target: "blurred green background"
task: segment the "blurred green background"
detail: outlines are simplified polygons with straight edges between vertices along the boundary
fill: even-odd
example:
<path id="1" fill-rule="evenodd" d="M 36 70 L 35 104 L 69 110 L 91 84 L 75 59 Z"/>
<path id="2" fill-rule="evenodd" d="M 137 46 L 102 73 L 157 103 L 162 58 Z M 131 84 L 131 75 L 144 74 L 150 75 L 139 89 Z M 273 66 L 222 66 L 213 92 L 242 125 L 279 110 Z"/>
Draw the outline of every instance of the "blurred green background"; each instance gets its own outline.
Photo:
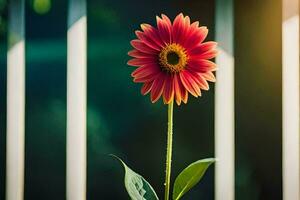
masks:
<path id="1" fill-rule="evenodd" d="M 139 24 L 146 22 L 154 24 L 155 16 L 164 13 L 173 18 L 180 12 L 190 16 L 193 21 L 199 20 L 202 25 L 206 25 L 210 31 L 208 40 L 214 40 L 215 2 L 210 0 L 168 0 L 164 1 L 154 0 L 149 1 L 129 0 L 87 0 L 88 30 L 88 159 L 87 200 L 104 199 L 129 199 L 123 185 L 123 170 L 119 163 L 106 155 L 112 153 L 120 156 L 134 169 L 141 174 L 153 185 L 159 196 L 163 196 L 164 168 L 165 158 L 167 121 L 166 106 L 161 103 L 152 104 L 148 98 L 140 95 L 140 85 L 133 83 L 130 75 L 132 68 L 126 65 L 128 58 L 127 53 L 131 48 L 128 41 L 135 38 L 134 31 L 139 29 Z M 281 0 L 247 1 L 235 0 L 235 22 L 236 104 L 236 199 L 255 200 L 281 199 L 282 194 L 281 185 L 281 9 Z M 25 199 L 41 199 L 46 200 L 65 199 L 66 153 L 66 52 L 67 14 L 68 2 L 64 0 L 27 0 L 26 5 L 26 124 Z M 184 167 L 195 160 L 214 156 L 214 84 L 200 99 L 190 98 L 188 104 L 174 108 L 174 150 L 172 180 Z M 0 0 L 0 182 L 0 199 L 5 199 L 5 180 L 6 100 L 7 0 Z M 214 171 L 211 167 L 202 182 L 182 199 L 214 199 Z"/>

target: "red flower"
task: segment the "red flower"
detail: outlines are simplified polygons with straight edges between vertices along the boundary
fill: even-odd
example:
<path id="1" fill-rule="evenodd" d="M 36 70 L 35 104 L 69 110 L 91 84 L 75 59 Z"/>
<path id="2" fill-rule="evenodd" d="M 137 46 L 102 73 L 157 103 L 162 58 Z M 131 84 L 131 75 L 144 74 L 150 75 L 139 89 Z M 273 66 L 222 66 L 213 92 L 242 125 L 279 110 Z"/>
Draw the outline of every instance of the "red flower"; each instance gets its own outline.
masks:
<path id="1" fill-rule="evenodd" d="M 139 67 L 131 74 L 135 82 L 144 83 L 140 92 L 144 95 L 151 92 L 151 100 L 154 104 L 162 95 L 164 103 L 168 104 L 175 99 L 178 105 L 182 102 L 187 103 L 189 93 L 196 97 L 201 96 L 201 90 L 208 90 L 209 88 L 207 81 L 215 82 L 215 77 L 212 72 L 216 70 L 216 64 L 208 60 L 215 57 L 217 53 L 216 47 L 218 43 L 210 41 L 202 43 L 208 34 L 208 29 L 203 26 L 199 26 L 199 22 L 190 23 L 190 17 L 179 14 L 172 23 L 166 15 L 162 15 L 162 18 L 156 16 L 157 24 L 157 28 L 147 24 L 141 24 L 142 31 L 136 31 L 137 39 L 131 41 L 131 45 L 135 48 L 127 54 L 134 58 L 128 61 L 128 65 Z"/>

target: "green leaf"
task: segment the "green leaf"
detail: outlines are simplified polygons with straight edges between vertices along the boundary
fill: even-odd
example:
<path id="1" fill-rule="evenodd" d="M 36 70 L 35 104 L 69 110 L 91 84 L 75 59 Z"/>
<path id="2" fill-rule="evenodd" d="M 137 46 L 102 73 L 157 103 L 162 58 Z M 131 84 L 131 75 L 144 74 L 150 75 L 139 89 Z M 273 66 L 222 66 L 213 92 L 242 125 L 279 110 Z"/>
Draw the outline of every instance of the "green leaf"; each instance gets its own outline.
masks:
<path id="1" fill-rule="evenodd" d="M 177 200 L 179 199 L 194 186 L 199 182 L 210 165 L 215 162 L 215 158 L 209 158 L 207 159 L 199 160 L 191 164 L 182 171 L 178 176 L 175 181 L 173 191 L 173 200 Z"/>
<path id="2" fill-rule="evenodd" d="M 125 171 L 125 175 L 124 180 L 125 187 L 128 193 L 132 200 L 158 200 L 158 198 L 154 190 L 150 184 L 140 175 L 136 173 L 127 166 L 121 159 L 114 155 L 111 155 L 121 162 L 124 167 Z"/>

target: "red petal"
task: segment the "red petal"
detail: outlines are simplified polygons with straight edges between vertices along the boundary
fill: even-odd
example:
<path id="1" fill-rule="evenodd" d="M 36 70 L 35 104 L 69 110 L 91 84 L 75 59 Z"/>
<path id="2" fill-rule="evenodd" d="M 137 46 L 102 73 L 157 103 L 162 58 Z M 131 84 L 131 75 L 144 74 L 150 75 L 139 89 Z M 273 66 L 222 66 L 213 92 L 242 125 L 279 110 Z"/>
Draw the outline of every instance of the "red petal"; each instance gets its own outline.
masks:
<path id="1" fill-rule="evenodd" d="M 207 80 L 211 82 L 215 82 L 216 80 L 216 79 L 213 73 L 211 72 L 207 72 L 205 73 L 201 73 L 202 76 Z"/>
<path id="2" fill-rule="evenodd" d="M 199 87 L 195 81 L 193 79 L 188 72 L 189 71 L 182 71 L 180 74 L 180 78 L 182 82 L 182 83 L 186 89 L 187 90 L 194 96 L 196 97 L 201 96 L 201 92 Z"/>
<path id="3" fill-rule="evenodd" d="M 161 73 L 154 81 L 152 86 L 151 93 L 151 99 L 152 103 L 154 103 L 159 99 L 162 94 L 164 88 L 165 76 L 167 76 L 163 73 Z"/>
<path id="4" fill-rule="evenodd" d="M 156 44 L 157 45 L 161 47 L 163 47 L 164 44 L 160 37 L 157 29 L 152 26 L 148 24 L 141 24 L 141 28 L 144 32 L 145 35 L 153 40 Z"/>
<path id="5" fill-rule="evenodd" d="M 175 97 L 176 102 L 179 106 L 181 103 L 181 90 L 178 80 L 177 75 L 174 75 L 174 83 Z"/>
<path id="6" fill-rule="evenodd" d="M 202 59 L 200 60 L 195 59 L 191 59 L 188 64 L 187 67 L 189 69 L 196 72 L 202 72 L 213 71 L 217 70 L 217 68 L 216 64 L 211 61 Z"/>
<path id="7" fill-rule="evenodd" d="M 214 42 L 211 41 L 203 43 L 191 50 L 188 49 L 189 55 L 191 56 L 195 56 L 200 55 L 209 51 L 214 50 L 216 49 L 217 43 L 218 42 Z"/>
<path id="8" fill-rule="evenodd" d="M 154 49 L 149 47 L 143 42 L 139 40 L 135 39 L 136 40 L 133 40 L 130 42 L 133 47 L 138 50 L 145 53 L 150 54 L 157 54 L 158 52 L 158 51 Z"/>
<path id="9" fill-rule="evenodd" d="M 163 94 L 163 99 L 165 104 L 169 104 L 173 99 L 174 95 L 174 79 L 172 75 L 166 75 L 165 84 Z"/>
<path id="10" fill-rule="evenodd" d="M 149 37 L 144 33 L 140 31 L 136 31 L 135 33 L 139 39 L 143 42 L 148 46 L 151 48 L 156 49 L 154 50 L 160 51 L 161 49 L 161 47 L 160 47 Z"/>
<path id="11" fill-rule="evenodd" d="M 202 43 L 206 37 L 208 33 L 208 29 L 205 27 L 203 26 L 199 28 L 195 28 L 195 30 L 191 30 L 187 35 L 186 38 L 188 39 L 184 42 L 183 46 L 187 49 L 192 49 L 196 47 Z"/>
<path id="12" fill-rule="evenodd" d="M 152 87 L 153 83 L 154 82 L 148 82 L 144 83 L 141 89 L 141 93 L 144 95 L 148 94 L 150 91 Z"/>
<path id="13" fill-rule="evenodd" d="M 185 26 L 186 28 L 190 27 L 190 18 L 191 17 L 187 16 L 184 18 L 185 22 Z"/>
<path id="14" fill-rule="evenodd" d="M 181 97 L 183 102 L 186 104 L 188 100 L 188 92 L 185 88 L 183 96 Z M 184 87 L 184 86 L 183 85 L 183 87 Z"/>
<path id="15" fill-rule="evenodd" d="M 168 27 L 169 25 L 171 29 L 172 23 L 168 16 L 164 15 L 166 14 L 161 14 L 162 19 L 168 24 Z"/>
<path id="16" fill-rule="evenodd" d="M 148 64 L 153 64 L 157 62 L 155 58 L 147 57 L 149 58 L 135 58 L 128 61 L 127 64 L 131 66 L 140 66 Z"/>
<path id="17" fill-rule="evenodd" d="M 203 77 L 202 76 L 200 73 L 191 73 L 190 71 L 190 74 L 194 80 L 198 85 L 201 89 L 205 90 L 209 90 L 209 86 L 205 78 Z"/>
<path id="18" fill-rule="evenodd" d="M 179 75 L 174 75 L 174 86 L 176 101 L 177 104 L 180 105 L 182 100 L 185 103 L 187 103 L 188 97 L 188 93 L 184 86 L 183 85 L 180 79 Z"/>
<path id="19" fill-rule="evenodd" d="M 172 30 L 173 42 L 177 43 L 182 44 L 182 43 L 185 38 L 185 37 L 187 30 L 188 26 L 186 26 L 186 22 L 182 13 L 178 14 L 180 15 L 177 15 L 173 22 Z"/>
<path id="20" fill-rule="evenodd" d="M 189 81 L 197 95 L 200 96 L 201 96 L 201 90 L 199 85 L 194 77 L 191 73 L 187 72 L 186 73 L 186 77 L 188 81 Z"/>
<path id="21" fill-rule="evenodd" d="M 129 56 L 137 58 L 150 58 L 148 57 L 152 58 L 156 56 L 153 55 L 144 53 L 139 51 L 135 49 L 128 52 L 128 54 Z"/>
<path id="22" fill-rule="evenodd" d="M 192 23 L 190 27 L 193 29 L 198 28 L 199 28 L 199 21 L 196 21 Z"/>
<path id="23" fill-rule="evenodd" d="M 216 50 L 210 50 L 212 51 L 208 51 L 196 57 L 192 57 L 194 58 L 199 59 L 212 59 L 216 57 L 218 53 L 218 51 Z"/>
<path id="24" fill-rule="evenodd" d="M 135 77 L 133 81 L 133 82 L 137 83 L 141 83 L 150 82 L 154 80 L 155 80 L 155 79 L 159 74 L 155 75 L 151 75 L 143 77 Z"/>
<path id="25" fill-rule="evenodd" d="M 166 15 L 162 14 L 161 16 L 166 25 L 168 29 L 170 40 L 170 44 L 172 41 L 172 22 L 171 21 Z"/>
<path id="26" fill-rule="evenodd" d="M 156 16 L 157 25 L 159 34 L 162 40 L 165 44 L 171 43 L 171 27 L 169 26 L 167 21 L 161 19 L 160 17 Z"/>
<path id="27" fill-rule="evenodd" d="M 137 78 L 145 77 L 150 76 L 154 76 L 161 72 L 158 66 L 156 66 L 152 64 L 148 64 L 138 68 L 132 72 L 131 76 Z"/>

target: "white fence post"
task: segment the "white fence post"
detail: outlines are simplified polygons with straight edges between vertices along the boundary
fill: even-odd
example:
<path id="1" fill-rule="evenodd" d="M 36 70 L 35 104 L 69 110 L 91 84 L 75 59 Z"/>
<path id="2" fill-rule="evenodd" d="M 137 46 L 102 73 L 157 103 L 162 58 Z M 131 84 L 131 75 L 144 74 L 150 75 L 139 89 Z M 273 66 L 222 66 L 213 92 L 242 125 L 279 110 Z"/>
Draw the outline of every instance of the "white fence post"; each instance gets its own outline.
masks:
<path id="1" fill-rule="evenodd" d="M 11 0 L 9 6 L 9 15 L 8 38 L 7 68 L 7 135 L 6 170 L 6 200 L 22 200 L 24 192 L 24 148 L 25 139 L 24 135 L 25 129 L 25 76 L 25 29 L 24 0 Z"/>
<path id="2" fill-rule="evenodd" d="M 283 86 L 282 90 L 283 116 L 283 157 L 282 155 L 283 163 L 283 200 L 300 200 L 300 182 L 299 162 L 300 156 L 299 152 L 300 148 L 299 141 L 300 143 L 299 136 L 300 132 L 299 125 L 299 56 L 299 0 L 283 0 L 282 38 L 282 63 L 283 61 L 282 70 L 282 81 Z"/>
<path id="3" fill-rule="evenodd" d="M 234 200 L 235 175 L 234 170 L 234 119 L 234 56 L 233 39 L 234 29 L 233 0 L 216 0 L 216 40 L 219 45 L 219 54 L 216 59 L 217 64 L 219 69 L 216 74 L 217 78 L 215 93 L 215 155 L 217 159 L 215 167 L 215 196 L 216 200 Z"/>
<path id="4" fill-rule="evenodd" d="M 87 39 L 87 29 L 86 8 L 86 4 L 85 0 L 69 0 L 68 19 L 67 49 L 68 53 L 67 58 L 67 200 L 82 200 L 86 199 L 86 142 L 86 66 L 86 57 L 87 51 L 86 47 Z"/>

